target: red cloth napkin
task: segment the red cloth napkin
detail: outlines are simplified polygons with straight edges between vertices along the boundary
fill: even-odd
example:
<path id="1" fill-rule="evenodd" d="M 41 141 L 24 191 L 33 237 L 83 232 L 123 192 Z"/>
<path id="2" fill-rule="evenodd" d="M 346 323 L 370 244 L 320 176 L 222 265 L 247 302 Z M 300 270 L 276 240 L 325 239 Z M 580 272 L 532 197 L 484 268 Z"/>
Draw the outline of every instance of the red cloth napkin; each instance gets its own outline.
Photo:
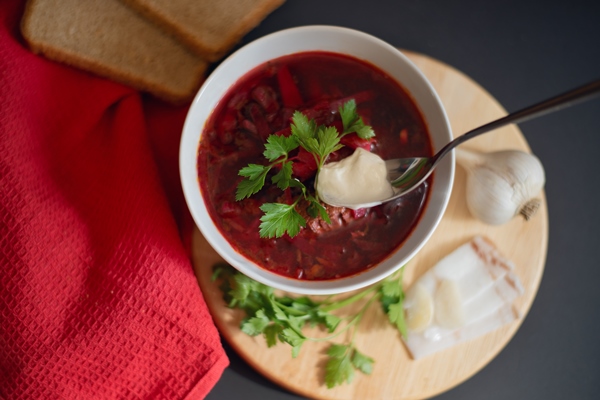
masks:
<path id="1" fill-rule="evenodd" d="M 204 397 L 217 382 L 228 362 L 198 285 L 181 237 L 191 225 L 179 186 L 177 156 L 180 135 L 186 108 L 175 108 L 141 96 L 132 89 L 34 55 L 25 46 L 18 29 L 24 2 L 9 1 L 0 6 L 0 399 L 90 399 L 123 398 L 172 399 Z"/>

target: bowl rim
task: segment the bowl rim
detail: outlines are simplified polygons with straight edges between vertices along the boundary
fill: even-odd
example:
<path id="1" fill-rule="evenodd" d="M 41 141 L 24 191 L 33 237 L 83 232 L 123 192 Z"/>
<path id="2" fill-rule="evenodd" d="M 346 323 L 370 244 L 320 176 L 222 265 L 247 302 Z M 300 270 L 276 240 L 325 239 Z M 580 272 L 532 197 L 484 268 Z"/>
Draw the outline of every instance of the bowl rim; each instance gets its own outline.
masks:
<path id="1" fill-rule="evenodd" d="M 335 35 L 371 43 L 380 51 L 387 52 L 412 73 L 419 86 L 431 100 L 430 113 L 437 113 L 436 123 L 440 126 L 447 141 L 452 140 L 452 132 L 449 120 L 439 97 L 428 79 L 401 51 L 375 36 L 349 28 L 325 25 L 310 25 L 281 30 L 259 38 L 238 49 L 219 64 L 201 86 L 189 107 L 183 127 L 179 153 L 179 173 L 186 204 L 196 225 L 211 247 L 228 263 L 238 270 L 256 281 L 287 292 L 310 295 L 325 295 L 341 293 L 359 289 L 378 282 L 401 268 L 421 250 L 436 229 L 448 204 L 453 184 L 455 167 L 454 152 L 445 157 L 434 173 L 434 183 L 426 206 L 417 225 L 402 245 L 379 264 L 360 273 L 343 278 L 315 281 L 308 281 L 289 278 L 269 271 L 243 256 L 224 238 L 207 211 L 197 173 L 197 160 L 198 146 L 205 123 L 226 91 L 245 73 L 270 59 L 306 51 L 328 51 L 349 55 L 346 51 L 323 50 L 319 44 L 313 45 L 268 57 L 255 57 L 264 60 L 239 67 L 234 65 L 241 58 L 250 56 L 259 48 L 273 42 L 293 39 L 297 35 Z M 430 124 L 420 103 L 414 97 L 414 93 L 408 90 L 404 82 L 398 82 L 412 97 L 424 118 L 433 141 Z M 392 261 L 393 256 L 408 245 L 413 246 L 401 260 Z M 210 91 L 219 92 L 219 96 L 206 101 L 213 106 L 202 109 L 204 98 L 210 95 Z M 223 76 L 227 77 L 232 70 L 244 70 L 236 76 L 227 78 L 228 85 L 219 81 Z M 391 72 L 370 60 L 366 60 L 389 74 Z M 434 143 L 434 152 L 440 149 L 445 143 Z M 429 220 L 425 227 L 423 220 L 427 214 Z M 415 234 L 420 227 L 419 237 L 415 239 Z M 431 205 L 435 202 L 438 206 L 434 210 Z"/>

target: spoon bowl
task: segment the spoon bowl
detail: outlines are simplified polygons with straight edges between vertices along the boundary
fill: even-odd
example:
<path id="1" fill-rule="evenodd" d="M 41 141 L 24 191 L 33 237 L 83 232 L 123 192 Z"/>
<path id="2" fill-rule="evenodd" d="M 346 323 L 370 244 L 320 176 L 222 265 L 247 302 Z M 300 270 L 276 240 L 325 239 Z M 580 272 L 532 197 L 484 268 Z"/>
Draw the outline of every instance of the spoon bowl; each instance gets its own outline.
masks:
<path id="1" fill-rule="evenodd" d="M 346 206 L 354 209 L 372 207 L 398 198 L 412 191 L 424 182 L 434 170 L 442 158 L 449 153 L 457 146 L 473 138 L 511 123 L 520 123 L 571 106 L 600 94 L 600 79 L 520 110 L 472 130 L 453 140 L 446 145 L 432 157 L 414 157 L 385 160 L 388 175 L 388 179 L 393 189 L 394 193 L 391 197 L 372 202 L 359 204 L 339 202 L 333 206 Z"/>

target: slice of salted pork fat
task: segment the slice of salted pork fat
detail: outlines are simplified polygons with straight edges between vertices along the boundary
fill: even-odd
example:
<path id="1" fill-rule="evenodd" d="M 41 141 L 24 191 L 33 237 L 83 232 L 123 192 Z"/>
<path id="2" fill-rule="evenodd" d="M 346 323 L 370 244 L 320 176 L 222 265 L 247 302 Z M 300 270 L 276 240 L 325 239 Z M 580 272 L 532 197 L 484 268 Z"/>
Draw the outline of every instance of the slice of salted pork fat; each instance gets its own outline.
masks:
<path id="1" fill-rule="evenodd" d="M 413 358 L 418 359 L 490 332 L 520 317 L 512 302 L 525 291 L 514 271 L 514 264 L 509 260 L 501 256 L 493 244 L 478 235 L 469 242 L 461 246 L 442 259 L 422 276 L 408 289 L 404 303 L 408 333 L 405 342 Z"/>

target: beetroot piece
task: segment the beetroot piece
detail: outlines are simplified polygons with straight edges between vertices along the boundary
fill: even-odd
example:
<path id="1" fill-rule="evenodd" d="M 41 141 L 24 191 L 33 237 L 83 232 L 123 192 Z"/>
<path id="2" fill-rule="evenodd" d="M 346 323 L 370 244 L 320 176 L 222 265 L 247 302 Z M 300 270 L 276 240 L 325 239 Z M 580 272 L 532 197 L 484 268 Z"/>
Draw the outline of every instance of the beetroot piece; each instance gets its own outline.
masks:
<path id="1" fill-rule="evenodd" d="M 249 96 L 247 91 L 239 91 L 234 94 L 227 104 L 227 107 L 230 109 L 239 111 L 240 110 L 247 104 Z"/>
<path id="2" fill-rule="evenodd" d="M 244 119 L 241 124 L 241 127 L 246 130 L 256 135 L 258 133 L 257 130 L 256 125 L 255 127 L 254 123 L 247 119 Z"/>
<path id="3" fill-rule="evenodd" d="M 245 108 L 246 113 L 256 128 L 256 133 L 265 141 L 271 133 L 271 129 L 267 120 L 263 112 L 258 104 L 254 102 L 250 102 Z"/>
<path id="4" fill-rule="evenodd" d="M 252 99 L 258 103 L 263 109 L 267 115 L 267 117 L 272 116 L 279 110 L 280 106 L 277 100 L 277 95 L 271 87 L 262 85 L 257 87 L 252 90 L 251 95 Z"/>

